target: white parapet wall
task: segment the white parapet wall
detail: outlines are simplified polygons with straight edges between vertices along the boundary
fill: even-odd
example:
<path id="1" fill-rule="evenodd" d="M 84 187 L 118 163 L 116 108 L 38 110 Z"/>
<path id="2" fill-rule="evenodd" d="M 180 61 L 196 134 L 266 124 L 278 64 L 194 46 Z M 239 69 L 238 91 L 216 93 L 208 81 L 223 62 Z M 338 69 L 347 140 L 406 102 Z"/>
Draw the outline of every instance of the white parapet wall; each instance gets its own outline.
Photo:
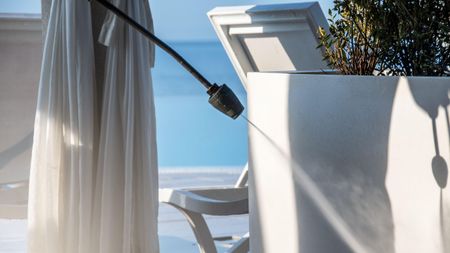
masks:
<path id="1" fill-rule="evenodd" d="M 39 15 L 5 14 L 0 14 L 0 184 L 28 180 L 32 139 L 32 131 L 33 127 L 41 62 L 42 48 L 42 25 Z M 21 208 L 21 204 L 26 204 L 26 187 L 16 191 L 9 191 L 9 188 L 0 188 L 0 216 L 13 217 L 24 217 L 26 210 Z M 1 206 L 7 204 L 11 213 Z M 18 209 L 13 205 L 18 204 Z"/>
<path id="2" fill-rule="evenodd" d="M 248 73 L 248 118 L 259 130 L 249 125 L 250 161 L 250 181 L 251 251 L 261 253 L 299 253 L 354 252 L 355 248 L 348 247 L 348 242 L 369 252 L 399 253 L 450 252 L 450 192 L 447 181 L 450 158 L 449 78 L 417 77 L 372 77 L 304 74 L 292 73 Z M 342 223 L 349 234 L 342 236 L 326 216 L 335 213 L 331 220 Z M 318 207 L 332 206 L 326 215 Z"/>

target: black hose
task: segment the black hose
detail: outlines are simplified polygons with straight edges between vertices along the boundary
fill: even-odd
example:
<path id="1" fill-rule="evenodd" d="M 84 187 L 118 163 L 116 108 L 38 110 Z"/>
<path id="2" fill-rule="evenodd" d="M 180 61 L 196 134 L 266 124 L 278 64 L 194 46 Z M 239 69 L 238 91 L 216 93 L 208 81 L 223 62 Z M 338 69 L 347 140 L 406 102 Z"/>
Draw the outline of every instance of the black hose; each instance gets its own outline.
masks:
<path id="1" fill-rule="evenodd" d="M 125 13 L 121 10 L 106 0 L 95 0 L 106 8 L 111 11 L 117 16 L 130 25 L 155 44 L 165 51 L 170 55 L 190 73 L 208 90 L 212 87 L 212 84 L 202 75 L 189 63 L 180 55 L 168 45 L 153 34 L 141 25 L 131 18 Z"/>

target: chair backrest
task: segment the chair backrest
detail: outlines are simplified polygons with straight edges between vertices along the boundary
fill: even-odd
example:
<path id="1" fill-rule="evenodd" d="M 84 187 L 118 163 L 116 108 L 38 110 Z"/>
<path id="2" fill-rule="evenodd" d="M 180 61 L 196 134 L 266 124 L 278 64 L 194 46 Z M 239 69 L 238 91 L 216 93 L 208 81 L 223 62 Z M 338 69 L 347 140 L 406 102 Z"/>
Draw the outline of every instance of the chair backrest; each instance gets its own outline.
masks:
<path id="1" fill-rule="evenodd" d="M 320 26 L 328 32 L 328 23 L 318 3 L 313 1 L 308 3 L 274 4 L 268 5 L 221 7 L 211 10 L 208 14 L 216 32 L 244 86 L 247 87 L 247 73 L 252 72 L 283 71 L 314 71 L 327 69 L 327 63 L 323 61 L 322 49 L 317 47 L 318 43 L 317 32 Z"/>
<path id="2" fill-rule="evenodd" d="M 26 218 L 28 193 L 28 184 L 34 121 L 35 109 L 40 70 L 42 49 L 42 26 L 40 16 L 36 15 L 20 15 L 0 14 L 0 70 L 0 186 L 0 218 Z"/>

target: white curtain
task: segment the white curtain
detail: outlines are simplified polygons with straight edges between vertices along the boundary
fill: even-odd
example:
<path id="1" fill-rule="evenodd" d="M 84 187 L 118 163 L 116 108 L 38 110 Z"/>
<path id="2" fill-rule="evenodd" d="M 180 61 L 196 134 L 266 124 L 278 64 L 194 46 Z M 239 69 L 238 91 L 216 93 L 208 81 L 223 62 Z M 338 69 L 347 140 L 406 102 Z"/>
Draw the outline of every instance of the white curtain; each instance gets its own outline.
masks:
<path id="1" fill-rule="evenodd" d="M 76 0 L 53 0 L 46 37 L 37 108 L 30 178 L 28 252 L 33 253 L 158 253 L 157 222 L 157 197 L 158 185 L 154 110 L 150 71 L 154 58 L 154 49 L 142 36 L 108 14 L 99 40 L 107 46 L 106 66 L 95 66 L 99 68 L 106 68 L 102 95 L 95 92 L 94 52 L 89 1 Z M 152 25 L 149 7 L 146 0 L 116 0 L 115 4 L 120 7 L 141 23 L 150 29 Z M 101 111 L 96 106 L 99 98 L 103 98 Z"/>
<path id="2" fill-rule="evenodd" d="M 153 63 L 153 48 L 149 42 L 132 28 L 117 19 L 111 12 L 106 18 L 100 37 L 100 42 L 108 46 L 106 58 L 105 81 L 102 110 L 101 130 L 95 208 L 95 226 L 100 229 L 95 252 L 104 253 L 124 252 L 151 253 L 158 251 L 156 227 L 158 200 L 158 183 L 154 108 L 152 87 L 149 71 Z M 115 5 L 119 7 L 140 23 L 151 28 L 152 23 L 147 0 L 114 0 Z"/>

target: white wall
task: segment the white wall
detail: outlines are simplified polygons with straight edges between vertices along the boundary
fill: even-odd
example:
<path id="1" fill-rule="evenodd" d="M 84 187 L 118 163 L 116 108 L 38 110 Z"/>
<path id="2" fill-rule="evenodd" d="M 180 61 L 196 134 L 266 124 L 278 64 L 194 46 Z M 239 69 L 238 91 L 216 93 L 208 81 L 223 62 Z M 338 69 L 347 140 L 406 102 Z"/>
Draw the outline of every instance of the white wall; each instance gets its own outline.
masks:
<path id="1" fill-rule="evenodd" d="M 38 16 L 0 15 L 0 183 L 12 181 L 17 181 L 28 178 L 32 138 L 32 128 L 33 128 L 38 84 L 40 71 L 42 46 L 41 39 L 41 23 Z"/>

